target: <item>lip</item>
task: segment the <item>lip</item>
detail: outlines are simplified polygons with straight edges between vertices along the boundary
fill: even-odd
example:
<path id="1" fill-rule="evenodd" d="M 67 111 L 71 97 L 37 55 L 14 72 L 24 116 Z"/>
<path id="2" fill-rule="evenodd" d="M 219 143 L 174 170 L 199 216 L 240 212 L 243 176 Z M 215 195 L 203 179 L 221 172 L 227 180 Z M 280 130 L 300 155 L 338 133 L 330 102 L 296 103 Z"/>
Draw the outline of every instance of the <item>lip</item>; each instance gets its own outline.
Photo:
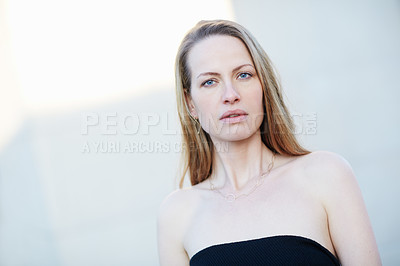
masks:
<path id="1" fill-rule="evenodd" d="M 234 109 L 236 110 L 231 110 L 224 113 L 220 118 L 221 121 L 227 123 L 235 123 L 240 122 L 246 119 L 248 115 L 244 110 L 238 109 Z M 233 115 L 236 115 L 232 117 L 229 117 Z"/>

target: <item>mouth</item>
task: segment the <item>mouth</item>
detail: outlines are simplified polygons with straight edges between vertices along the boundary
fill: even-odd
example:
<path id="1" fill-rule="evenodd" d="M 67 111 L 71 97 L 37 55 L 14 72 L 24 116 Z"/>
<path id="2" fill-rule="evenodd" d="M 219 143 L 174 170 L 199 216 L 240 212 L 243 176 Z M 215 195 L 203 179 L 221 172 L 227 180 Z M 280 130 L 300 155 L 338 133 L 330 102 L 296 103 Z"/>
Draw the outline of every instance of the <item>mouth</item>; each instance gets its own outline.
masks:
<path id="1" fill-rule="evenodd" d="M 240 122 L 246 119 L 248 114 L 244 111 L 239 109 L 235 109 L 237 110 L 233 110 L 225 112 L 220 118 L 221 121 L 227 123 L 233 123 Z"/>

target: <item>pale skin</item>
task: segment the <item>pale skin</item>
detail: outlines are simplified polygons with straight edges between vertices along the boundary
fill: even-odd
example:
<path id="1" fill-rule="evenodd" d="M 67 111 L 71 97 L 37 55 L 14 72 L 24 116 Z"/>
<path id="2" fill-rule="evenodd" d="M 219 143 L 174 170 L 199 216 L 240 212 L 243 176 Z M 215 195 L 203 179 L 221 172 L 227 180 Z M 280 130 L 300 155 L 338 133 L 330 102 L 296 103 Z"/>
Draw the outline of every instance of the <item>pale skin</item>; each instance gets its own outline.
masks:
<path id="1" fill-rule="evenodd" d="M 216 244 L 260 238 L 277 235 L 292 235 L 301 236 L 314 240 L 326 248 L 339 259 L 342 265 L 381 265 L 379 253 L 366 209 L 354 174 L 348 163 L 339 155 L 328 152 L 313 152 L 307 155 L 295 157 L 277 155 L 273 168 L 260 187 L 250 194 L 228 203 L 220 194 L 210 190 L 210 179 L 191 187 L 175 191 L 166 198 L 161 207 L 158 218 L 158 246 L 161 265 L 189 265 L 190 258 L 200 250 Z M 228 149 L 216 150 L 215 167 L 211 179 L 213 184 L 224 194 L 233 193 L 237 195 L 248 192 L 253 188 L 259 173 L 266 171 L 272 158 L 272 152 L 262 143 L 259 129 L 262 110 L 262 89 L 250 55 L 242 42 L 234 37 L 226 36 L 212 36 L 197 43 L 190 52 L 188 61 L 192 76 L 191 94 L 186 97 L 193 116 L 199 119 L 203 129 L 210 134 L 212 141 Z M 247 114 L 244 121 L 228 124 L 220 119 L 227 110 L 244 110 Z"/>

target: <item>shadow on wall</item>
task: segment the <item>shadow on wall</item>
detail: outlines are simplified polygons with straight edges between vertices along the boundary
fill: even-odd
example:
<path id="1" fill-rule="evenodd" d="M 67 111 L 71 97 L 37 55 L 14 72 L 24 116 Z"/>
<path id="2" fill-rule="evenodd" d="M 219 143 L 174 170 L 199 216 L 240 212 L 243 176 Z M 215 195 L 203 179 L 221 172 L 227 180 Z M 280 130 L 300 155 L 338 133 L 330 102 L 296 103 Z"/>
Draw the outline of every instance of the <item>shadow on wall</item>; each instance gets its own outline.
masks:
<path id="1" fill-rule="evenodd" d="M 159 205 L 169 191 L 173 190 L 180 149 L 180 140 L 175 103 L 174 92 L 165 90 L 120 103 L 72 113 L 67 115 L 32 118 L 26 121 L 21 130 L 0 154 L 0 203 L 1 209 L 0 234 L 0 265 L 158 265 L 156 241 L 156 217 Z"/>
<path id="2" fill-rule="evenodd" d="M 26 124 L 3 151 L 0 156 L 0 236 L 0 265 L 29 265 L 30 262 L 36 265 L 60 265 L 61 263 L 58 253 L 56 239 L 50 223 L 49 215 L 42 184 L 32 145 L 32 130 L 31 126 Z"/>

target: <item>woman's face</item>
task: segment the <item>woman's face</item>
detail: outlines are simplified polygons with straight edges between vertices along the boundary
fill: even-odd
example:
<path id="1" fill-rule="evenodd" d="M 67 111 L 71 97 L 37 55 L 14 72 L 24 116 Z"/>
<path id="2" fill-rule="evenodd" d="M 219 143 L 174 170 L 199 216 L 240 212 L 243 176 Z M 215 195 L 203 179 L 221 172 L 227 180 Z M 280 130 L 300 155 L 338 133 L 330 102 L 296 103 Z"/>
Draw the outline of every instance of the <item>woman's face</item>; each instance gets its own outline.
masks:
<path id="1" fill-rule="evenodd" d="M 192 116 L 198 119 L 203 129 L 210 135 L 213 140 L 232 141 L 236 141 L 246 139 L 258 132 L 263 119 L 263 106 L 262 102 L 263 96 L 262 87 L 251 57 L 242 41 L 234 37 L 223 35 L 215 35 L 200 41 L 190 50 L 188 58 L 188 65 L 191 72 L 191 82 L 190 95 L 187 95 L 187 99 Z"/>

